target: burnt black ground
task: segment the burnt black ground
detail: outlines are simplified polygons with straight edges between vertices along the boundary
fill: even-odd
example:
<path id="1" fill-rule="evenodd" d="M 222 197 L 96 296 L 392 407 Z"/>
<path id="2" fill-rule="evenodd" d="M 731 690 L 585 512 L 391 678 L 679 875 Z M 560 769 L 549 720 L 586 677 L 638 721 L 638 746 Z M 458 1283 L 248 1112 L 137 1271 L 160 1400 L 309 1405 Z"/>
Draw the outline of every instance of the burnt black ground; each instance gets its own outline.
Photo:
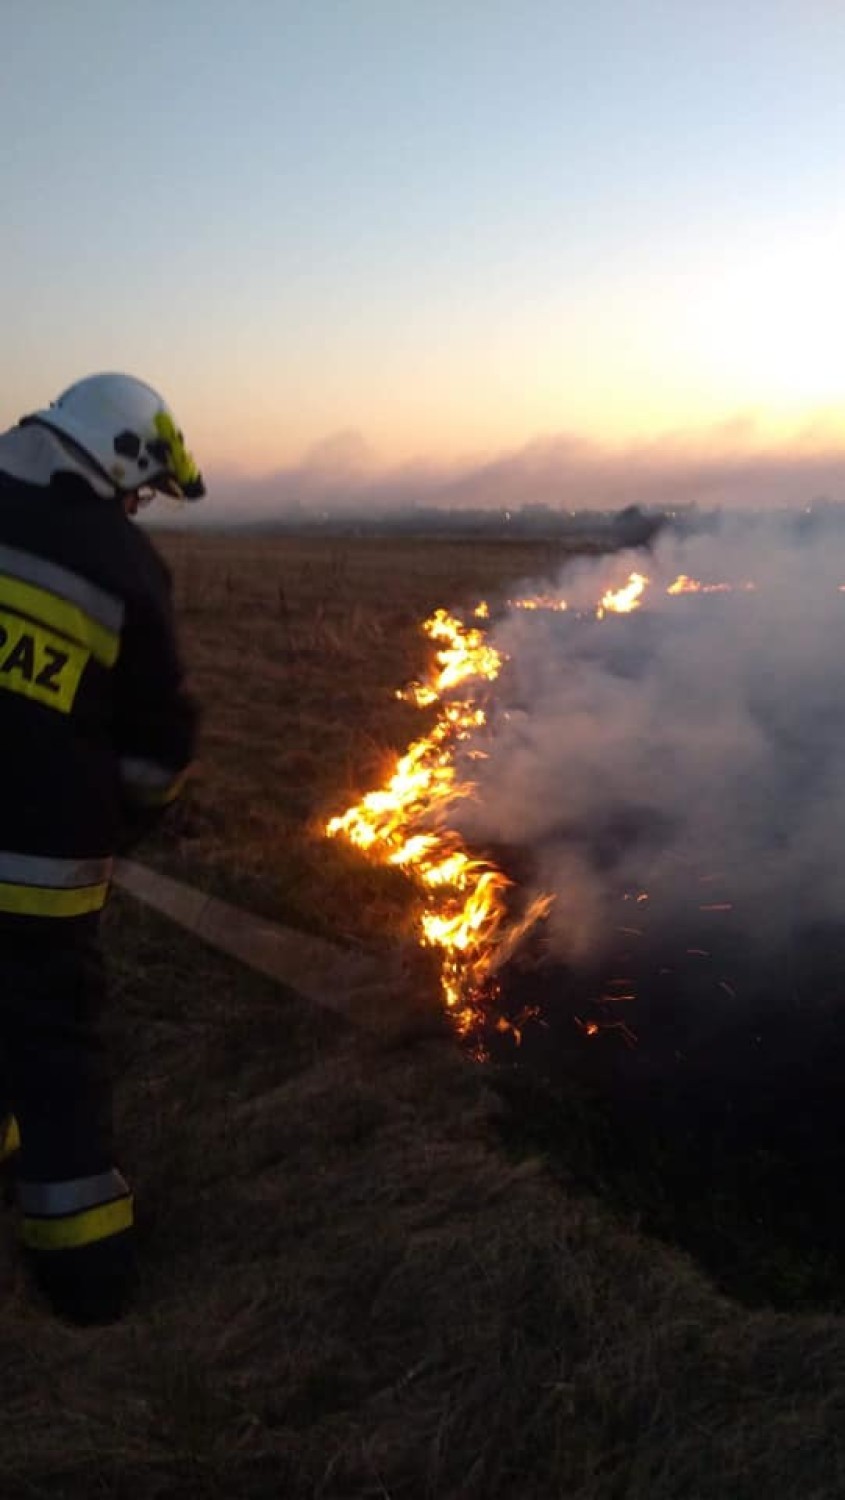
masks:
<path id="1" fill-rule="evenodd" d="M 706 953 L 689 953 L 689 935 L 680 935 L 674 949 L 643 947 L 629 970 L 635 999 L 604 1001 L 614 969 L 578 974 L 561 965 L 513 966 L 502 974 L 501 1009 L 520 1024 L 521 1042 L 493 1030 L 486 1039 L 499 1092 L 508 1104 L 502 1127 L 510 1137 L 541 1143 L 567 1181 L 609 1195 L 644 1227 L 690 1251 L 732 1296 L 785 1308 L 845 1307 L 845 1219 L 841 1204 L 845 1141 L 845 926 L 808 929 L 767 956 L 742 951 L 741 933 L 725 930 Z"/>
<path id="2" fill-rule="evenodd" d="M 845 1137 L 845 922 L 814 922 L 813 910 L 836 910 L 836 902 L 818 903 L 808 870 L 789 866 L 786 855 L 813 814 L 820 787 L 837 788 L 845 724 L 845 678 L 806 657 L 803 670 L 780 671 L 763 651 L 764 670 L 749 673 L 748 715 L 768 746 L 765 787 L 732 780 L 724 793 L 736 800 L 738 828 L 753 832 L 746 861 L 741 836 L 725 862 L 686 846 L 677 828 L 661 821 L 660 789 L 640 806 L 625 806 L 608 780 L 606 800 L 579 817 L 579 800 L 562 778 L 562 813 L 545 837 L 577 852 L 610 886 L 634 849 L 645 851 L 644 867 L 664 846 L 672 857 L 661 865 L 666 885 L 640 904 L 636 888 L 621 892 L 610 915 L 608 955 L 590 971 L 576 971 L 543 955 L 542 934 L 501 973 L 490 1015 L 504 1014 L 519 1030 L 521 1041 L 492 1027 L 483 1039 L 505 1108 L 502 1129 L 514 1139 L 542 1144 L 566 1182 L 609 1196 L 645 1228 L 690 1251 L 730 1294 L 757 1306 L 845 1308 L 845 1217 L 841 1206 Z M 606 681 L 640 682 L 666 642 L 695 642 L 706 627 L 715 671 L 754 633 L 762 599 L 744 595 L 679 598 L 671 610 L 595 621 L 564 615 L 537 624 L 543 640 L 531 657 L 529 618 L 523 626 L 529 660 L 561 656 L 561 671 L 599 669 Z M 496 848 L 492 855 L 522 889 L 535 885 L 537 850 Z M 838 861 L 833 812 L 830 830 L 817 826 L 829 878 Z M 498 686 L 505 706 L 529 710 L 506 669 Z"/>

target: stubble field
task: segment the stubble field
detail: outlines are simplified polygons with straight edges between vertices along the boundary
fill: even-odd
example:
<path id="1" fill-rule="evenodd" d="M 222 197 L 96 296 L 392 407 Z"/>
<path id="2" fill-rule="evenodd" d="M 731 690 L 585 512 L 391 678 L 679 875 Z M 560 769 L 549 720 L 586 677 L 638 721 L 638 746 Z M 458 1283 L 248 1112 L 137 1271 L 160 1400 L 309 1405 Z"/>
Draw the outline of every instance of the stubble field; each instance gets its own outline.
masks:
<path id="1" fill-rule="evenodd" d="M 720 1293 L 691 1259 L 652 1238 L 613 1200 L 582 1188 L 575 1120 L 570 1168 L 503 1129 L 506 1110 L 486 1071 L 459 1052 L 423 965 L 414 982 L 381 996 L 381 1026 L 366 1034 L 242 969 L 118 894 L 106 914 L 122 1162 L 138 1194 L 145 1277 L 137 1310 L 120 1327 L 83 1333 L 52 1324 L 24 1289 L 6 1214 L 0 1244 L 0 1495 L 6 1500 L 41 1497 L 261 1497 L 408 1500 L 737 1500 L 831 1500 L 845 1493 L 845 1328 L 832 1313 L 750 1310 Z M 170 534 L 159 539 L 173 570 L 186 660 L 205 715 L 200 759 L 183 806 L 141 857 L 274 920 L 385 952 L 411 938 L 415 902 L 401 876 L 369 868 L 341 845 L 318 836 L 324 819 L 381 779 L 394 754 L 419 732 L 421 717 L 393 694 L 426 660 L 418 623 L 434 606 L 474 602 L 554 565 L 549 548 L 502 544 L 205 538 Z"/>

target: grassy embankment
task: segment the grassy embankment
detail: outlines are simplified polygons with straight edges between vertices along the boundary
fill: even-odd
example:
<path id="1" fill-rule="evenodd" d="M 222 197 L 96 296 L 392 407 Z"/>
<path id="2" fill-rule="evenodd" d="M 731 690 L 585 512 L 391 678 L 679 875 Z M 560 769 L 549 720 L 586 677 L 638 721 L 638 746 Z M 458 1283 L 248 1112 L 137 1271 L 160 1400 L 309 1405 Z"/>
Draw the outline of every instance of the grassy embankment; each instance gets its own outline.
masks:
<path id="1" fill-rule="evenodd" d="M 502 1146 L 498 1097 L 451 1041 L 423 975 L 413 993 L 385 993 L 379 1032 L 366 1036 L 246 972 L 120 897 L 108 912 L 107 935 L 114 976 L 113 1044 L 120 1066 L 120 1135 L 140 1204 L 146 1275 L 138 1311 L 119 1328 L 85 1333 L 54 1326 L 26 1297 L 7 1237 L 0 1248 L 2 1371 L 0 1497 L 61 1497 L 382 1497 L 441 1500 L 746 1500 L 827 1500 L 845 1493 L 842 1420 L 845 1331 L 836 1316 L 750 1311 L 725 1299 L 688 1259 L 646 1236 L 611 1204 L 576 1188 L 577 1162 Z M 321 818 L 379 779 L 392 754 L 419 731 L 419 716 L 391 694 L 424 660 L 416 623 L 433 605 L 469 600 L 544 565 L 536 548 L 224 541 L 168 538 L 191 675 L 207 710 L 202 756 L 185 808 L 149 853 L 149 860 L 268 915 L 352 942 L 395 942 L 410 930 L 413 903 L 403 882 L 314 837 Z"/>

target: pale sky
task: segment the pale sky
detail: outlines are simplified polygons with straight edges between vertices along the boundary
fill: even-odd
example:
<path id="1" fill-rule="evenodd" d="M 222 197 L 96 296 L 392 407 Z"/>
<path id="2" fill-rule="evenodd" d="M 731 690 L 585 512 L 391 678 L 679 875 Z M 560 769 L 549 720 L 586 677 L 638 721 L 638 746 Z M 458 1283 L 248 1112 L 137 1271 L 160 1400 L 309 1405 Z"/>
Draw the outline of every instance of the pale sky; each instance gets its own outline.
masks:
<path id="1" fill-rule="evenodd" d="M 157 385 L 171 402 L 204 469 L 255 476 L 301 464 L 311 450 L 342 432 L 362 463 L 479 463 L 564 434 L 603 448 L 657 441 L 707 446 L 707 431 L 736 418 L 762 442 L 845 452 L 845 5 L 837 0 L 269 0 L 0 0 L 0 157 L 4 207 L 0 253 L 3 341 L 0 426 L 6 426 L 86 372 L 123 368 Z"/>

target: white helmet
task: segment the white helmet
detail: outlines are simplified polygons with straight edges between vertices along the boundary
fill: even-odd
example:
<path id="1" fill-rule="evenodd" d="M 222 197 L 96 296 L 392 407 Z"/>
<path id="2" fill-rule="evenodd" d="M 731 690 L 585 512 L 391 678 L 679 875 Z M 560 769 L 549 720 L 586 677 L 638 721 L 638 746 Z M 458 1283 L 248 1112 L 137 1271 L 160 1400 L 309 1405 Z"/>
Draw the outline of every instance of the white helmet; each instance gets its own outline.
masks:
<path id="1" fill-rule="evenodd" d="M 156 390 L 136 378 L 120 373 L 104 373 L 86 377 L 73 384 L 48 407 L 24 418 L 24 425 L 35 422 L 70 440 L 108 479 L 118 494 L 147 489 L 157 490 L 187 500 L 198 500 L 206 493 L 202 477 L 171 411 Z"/>

